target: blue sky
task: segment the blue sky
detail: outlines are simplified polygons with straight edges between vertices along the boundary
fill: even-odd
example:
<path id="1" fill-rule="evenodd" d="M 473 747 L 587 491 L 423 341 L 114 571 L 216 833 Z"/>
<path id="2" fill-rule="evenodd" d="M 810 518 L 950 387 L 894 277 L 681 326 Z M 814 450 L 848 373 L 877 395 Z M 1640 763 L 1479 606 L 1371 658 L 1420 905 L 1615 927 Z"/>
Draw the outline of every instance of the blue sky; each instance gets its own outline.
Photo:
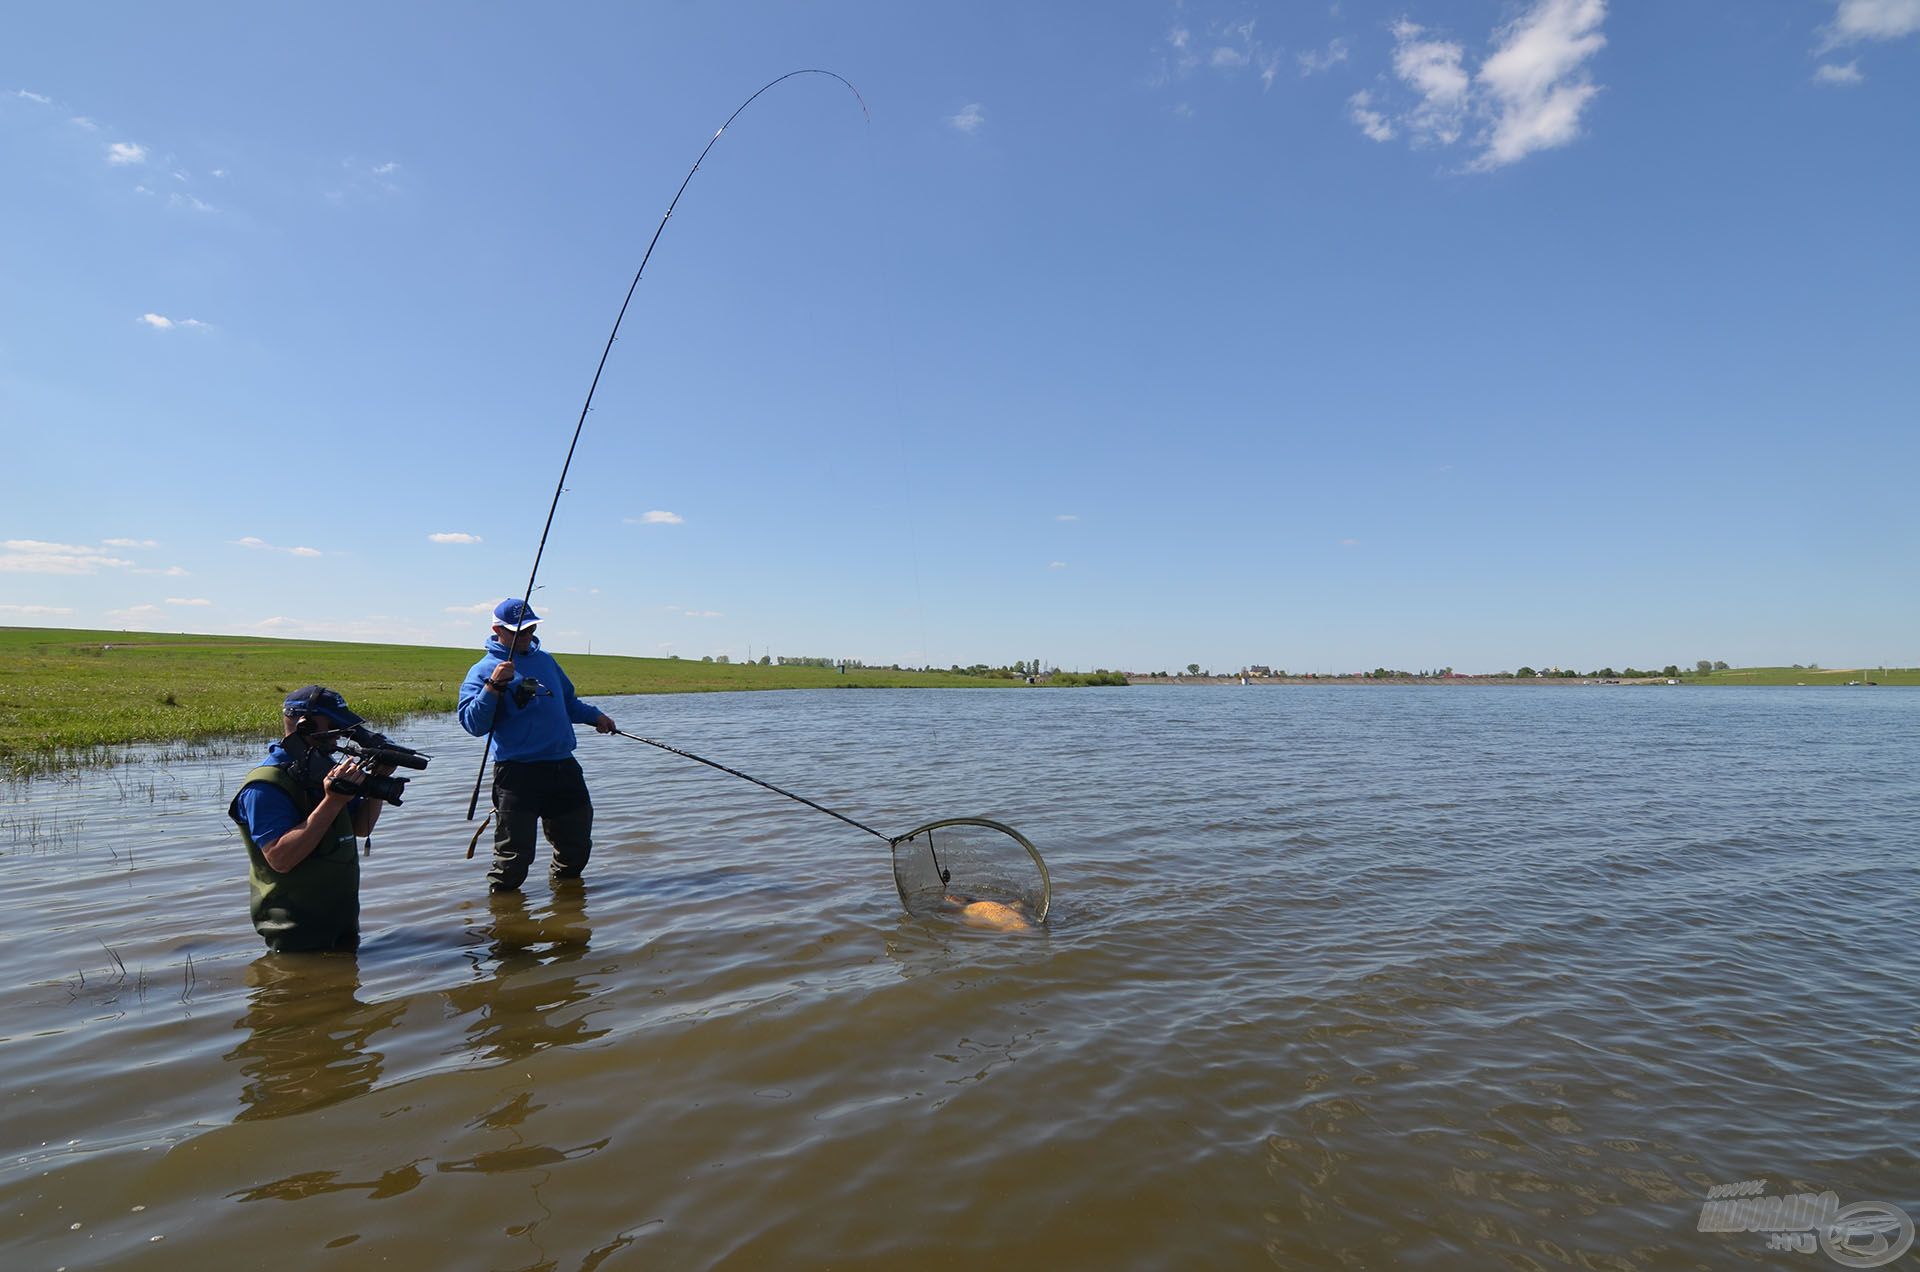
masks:
<path id="1" fill-rule="evenodd" d="M 668 227 L 613 351 L 554 523 L 536 597 L 550 648 L 650 655 L 824 655 L 921 664 L 1041 658 L 1063 667 L 1348 669 L 1692 662 L 1920 665 L 1920 420 L 1920 0 L 1496 0 L 1250 4 L 925 5 L 41 6 L 12 12 L 0 67 L 0 422 L 12 480 L 0 521 L 0 624 L 204 631 L 460 645 L 478 642 L 490 604 L 524 584 L 579 407 L 632 270 L 689 163 L 740 100 L 787 69 L 826 66 L 857 84 L 872 115 L 824 76 L 780 84 L 721 138 Z"/>

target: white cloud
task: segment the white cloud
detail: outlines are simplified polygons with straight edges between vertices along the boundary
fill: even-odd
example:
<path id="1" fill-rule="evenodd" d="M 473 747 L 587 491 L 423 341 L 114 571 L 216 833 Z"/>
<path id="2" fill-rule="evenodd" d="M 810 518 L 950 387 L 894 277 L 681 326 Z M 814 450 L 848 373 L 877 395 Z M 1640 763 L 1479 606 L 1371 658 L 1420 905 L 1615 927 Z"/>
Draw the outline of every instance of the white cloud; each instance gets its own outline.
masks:
<path id="1" fill-rule="evenodd" d="M 184 208 L 203 213 L 214 213 L 219 210 L 212 205 L 207 203 L 192 195 L 176 192 L 169 194 L 168 207 Z"/>
<path id="2" fill-rule="evenodd" d="M 372 200 L 396 197 L 403 193 L 398 177 L 401 164 L 393 161 L 375 164 L 364 161 L 355 156 L 349 156 L 340 162 L 340 185 L 322 192 L 326 201 L 336 206 L 363 204 Z M 223 170 L 214 175 L 225 175 Z"/>
<path id="3" fill-rule="evenodd" d="M 467 605 L 445 606 L 443 612 L 464 615 L 491 615 L 497 603 L 489 601 Z"/>
<path id="4" fill-rule="evenodd" d="M 1823 50 L 1863 40 L 1890 40 L 1902 38 L 1920 30 L 1920 0 L 1837 0 L 1834 20 L 1826 30 Z"/>
<path id="5" fill-rule="evenodd" d="M 1377 142 L 1387 142 L 1395 136 L 1395 130 L 1384 114 L 1371 109 L 1372 99 L 1368 91 L 1360 91 L 1352 95 L 1348 100 L 1350 118 L 1358 125 L 1366 136 Z"/>
<path id="6" fill-rule="evenodd" d="M 725 617 L 722 613 L 709 610 L 685 610 L 683 616 L 697 618 L 716 618 Z"/>
<path id="7" fill-rule="evenodd" d="M 224 178 L 227 174 L 225 169 L 217 168 L 212 170 L 210 175 L 216 178 Z"/>
<path id="8" fill-rule="evenodd" d="M 429 541 L 438 544 L 477 544 L 483 541 L 480 536 L 462 532 L 431 532 L 427 537 Z"/>
<path id="9" fill-rule="evenodd" d="M 102 548 L 32 540 L 0 540 L 0 572 L 64 575 L 89 575 L 103 569 L 124 568 L 131 566 L 133 562 L 108 555 Z"/>
<path id="10" fill-rule="evenodd" d="M 20 98 L 33 101 L 40 104 L 51 104 L 51 98 L 47 96 L 24 89 L 18 89 L 15 95 Z"/>
<path id="11" fill-rule="evenodd" d="M 1149 83 L 1156 88 L 1186 78 L 1203 65 L 1229 76 L 1237 75 L 1243 68 L 1251 66 L 1257 69 L 1264 90 L 1270 88 L 1282 65 L 1284 55 L 1255 38 L 1256 22 L 1250 19 L 1239 23 L 1210 22 L 1207 27 L 1204 45 L 1197 43 L 1193 32 L 1185 26 L 1175 26 L 1169 30 L 1165 41 L 1167 53 L 1159 68 L 1149 76 Z M 1181 102 L 1172 109 L 1178 117 L 1193 117 L 1191 103 Z"/>
<path id="12" fill-rule="evenodd" d="M 658 510 L 650 510 L 638 518 L 629 517 L 623 520 L 628 524 L 653 524 L 676 525 L 683 524 L 683 518 L 679 515 L 670 511 Z"/>
<path id="13" fill-rule="evenodd" d="M 241 631 L 270 636 L 304 637 L 309 639 L 344 640 L 386 643 L 427 643 L 444 639 L 444 635 L 395 616 L 371 614 L 359 619 L 344 621 L 331 617 L 317 619 L 276 615 L 241 626 Z"/>
<path id="14" fill-rule="evenodd" d="M 1161 86 L 1173 79 L 1186 77 L 1200 64 L 1201 58 L 1193 49 L 1191 29 L 1177 25 L 1169 29 L 1166 38 L 1167 47 L 1171 50 L 1172 71 L 1168 71 L 1164 66 L 1150 77 L 1150 82 L 1156 86 Z"/>
<path id="15" fill-rule="evenodd" d="M 1339 545 L 1343 547 L 1357 547 L 1360 541 L 1354 538 L 1343 538 L 1337 541 Z"/>
<path id="16" fill-rule="evenodd" d="M 1858 68 L 1856 60 L 1843 64 L 1824 64 L 1818 67 L 1813 76 L 1813 80 L 1817 83 L 1841 86 L 1852 86 L 1863 82 L 1865 76 Z"/>
<path id="17" fill-rule="evenodd" d="M 1067 568 L 1067 562 L 1055 560 L 1050 562 L 1047 568 L 1051 570 L 1057 570 Z"/>
<path id="18" fill-rule="evenodd" d="M 981 103 L 968 103 L 956 114 L 945 117 L 947 124 L 956 130 L 968 134 L 974 134 L 984 123 L 984 112 Z"/>
<path id="19" fill-rule="evenodd" d="M 189 571 L 177 565 L 173 565 L 163 569 L 155 568 L 135 568 L 130 573 L 145 575 L 155 575 L 169 577 L 185 577 L 189 575 Z"/>
<path id="20" fill-rule="evenodd" d="M 1608 44 L 1600 29 L 1607 15 L 1607 0 L 1532 0 L 1519 16 L 1490 35 L 1493 50 L 1471 74 L 1462 43 L 1431 36 L 1427 29 L 1404 18 L 1393 25 L 1393 65 L 1397 78 L 1418 95 L 1418 103 L 1408 110 L 1394 110 L 1364 91 L 1348 98 L 1349 116 L 1371 140 L 1384 142 L 1403 132 L 1412 144 L 1450 146 L 1465 139 L 1470 121 L 1481 124 L 1468 141 L 1477 151 L 1466 170 L 1484 172 L 1507 165 L 1537 151 L 1566 145 L 1580 135 L 1582 114 L 1600 90 L 1586 72 L 1588 61 Z"/>
<path id="21" fill-rule="evenodd" d="M 1195 113 L 1193 106 L 1189 103 L 1184 101 L 1175 104 L 1171 109 L 1173 114 L 1178 118 L 1189 119 L 1194 117 Z"/>
<path id="22" fill-rule="evenodd" d="M 1342 38 L 1334 38 L 1324 51 L 1309 50 L 1295 55 L 1303 77 L 1330 70 L 1333 66 L 1346 62 L 1349 56 L 1348 43 Z"/>
<path id="23" fill-rule="evenodd" d="M 88 131 L 98 131 L 99 125 L 92 120 L 84 116 L 72 116 L 70 122 L 75 125 Z"/>
<path id="24" fill-rule="evenodd" d="M 196 319 L 172 319 L 160 314 L 148 312 L 142 315 L 137 321 L 157 330 L 188 329 L 208 329 L 208 324 Z"/>
<path id="25" fill-rule="evenodd" d="M 114 538 L 102 539 L 104 546 L 126 548 L 150 548 L 159 546 L 158 542 L 150 539 Z"/>
<path id="26" fill-rule="evenodd" d="M 1421 39 L 1425 28 L 1403 19 L 1392 27 L 1397 42 L 1393 57 L 1395 73 L 1421 94 L 1421 103 L 1404 118 L 1415 143 L 1436 142 L 1449 145 L 1461 136 L 1468 105 L 1470 77 L 1462 65 L 1463 47 L 1451 41 Z"/>
<path id="27" fill-rule="evenodd" d="M 95 548 L 45 541 L 18 539 L 0 541 L 0 545 L 10 550 L 33 552 L 38 551 L 76 554 L 99 551 Z"/>
<path id="28" fill-rule="evenodd" d="M 0 604 L 0 613 L 18 616 L 53 616 L 70 615 L 74 612 L 70 607 L 65 607 L 30 604 Z"/>
<path id="29" fill-rule="evenodd" d="M 236 545 L 252 549 L 282 552 L 297 556 L 315 558 L 324 555 L 320 550 L 305 546 L 285 547 L 276 546 L 254 536 L 246 536 L 232 542 Z"/>
<path id="30" fill-rule="evenodd" d="M 164 603 L 171 606 L 209 606 L 213 603 L 209 599 L 201 598 L 187 598 L 167 597 Z"/>
<path id="31" fill-rule="evenodd" d="M 1062 522 L 1071 522 L 1079 520 L 1078 514 L 1057 514 L 1054 520 Z"/>
<path id="32" fill-rule="evenodd" d="M 165 611 L 162 607 L 151 604 L 142 604 L 123 609 L 107 611 L 107 617 L 129 626 L 133 626 L 152 622 L 165 616 Z"/>
<path id="33" fill-rule="evenodd" d="M 1562 146 L 1578 136 L 1581 112 L 1599 89 L 1584 76 L 1582 65 L 1608 43 L 1598 29 L 1606 16 L 1606 0 L 1544 0 L 1503 30 L 1501 46 L 1481 65 L 1477 79 L 1490 96 L 1495 119 L 1483 151 L 1472 167 L 1482 171 L 1511 163 L 1537 150 Z"/>
<path id="34" fill-rule="evenodd" d="M 135 143 L 125 142 L 115 142 L 107 146 L 107 162 L 112 165 L 126 165 L 144 163 L 148 154 L 145 147 Z"/>

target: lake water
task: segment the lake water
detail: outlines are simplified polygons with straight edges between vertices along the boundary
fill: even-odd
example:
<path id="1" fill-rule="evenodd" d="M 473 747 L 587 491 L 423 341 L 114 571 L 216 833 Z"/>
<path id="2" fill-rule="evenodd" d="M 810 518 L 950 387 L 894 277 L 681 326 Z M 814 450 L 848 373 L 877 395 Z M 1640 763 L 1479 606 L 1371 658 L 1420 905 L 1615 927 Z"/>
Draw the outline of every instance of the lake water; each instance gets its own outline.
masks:
<path id="1" fill-rule="evenodd" d="M 1839 1266 L 1826 1257 L 1769 1250 L 1765 1234 L 1697 1231 L 1708 1188 L 1744 1181 L 1920 1210 L 1920 964 L 1910 915 L 1920 887 L 1920 692 L 1538 686 L 814 692 L 607 699 L 622 726 L 754 773 L 895 834 L 939 816 L 984 814 L 1021 828 L 1044 852 L 1055 882 L 1052 920 L 1038 933 L 987 933 L 902 913 L 883 843 L 755 787 L 623 738 L 581 737 L 599 820 L 585 888 L 556 898 L 538 864 L 522 902 L 489 905 L 481 855 L 464 860 L 477 743 L 440 718 L 390 730 L 437 757 L 380 825 L 363 871 L 364 945 L 357 957 L 264 957 L 247 921 L 244 852 L 223 808 L 257 749 L 136 763 L 7 787 L 1 816 L 0 1263 L 9 1268 L 961 1266 L 1591 1268 Z"/>

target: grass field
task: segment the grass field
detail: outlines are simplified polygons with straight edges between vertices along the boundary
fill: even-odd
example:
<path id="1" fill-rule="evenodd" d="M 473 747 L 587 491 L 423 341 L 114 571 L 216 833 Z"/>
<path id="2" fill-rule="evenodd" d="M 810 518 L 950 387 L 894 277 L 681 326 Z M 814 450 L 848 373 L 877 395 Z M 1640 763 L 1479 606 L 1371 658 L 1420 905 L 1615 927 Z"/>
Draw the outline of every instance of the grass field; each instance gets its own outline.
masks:
<path id="1" fill-rule="evenodd" d="M 74 763 L 111 760 L 111 747 L 138 742 L 190 741 L 230 735 L 278 736 L 281 730 L 279 704 L 289 690 L 315 682 L 337 689 L 369 722 L 393 721 L 410 714 L 453 710 L 460 682 L 481 650 L 215 636 L 0 627 L 0 772 L 23 774 Z M 561 659 L 580 696 L 673 692 L 844 687 L 986 687 L 1019 685 L 1016 681 L 953 674 L 772 666 L 575 654 Z"/>
<path id="2" fill-rule="evenodd" d="M 1846 685 L 1852 682 L 1882 686 L 1920 685 L 1920 668 L 1872 668 L 1808 669 L 1788 667 L 1734 668 L 1705 675 L 1689 672 L 1683 678 L 1686 683 L 1703 685 L 1826 686 Z"/>

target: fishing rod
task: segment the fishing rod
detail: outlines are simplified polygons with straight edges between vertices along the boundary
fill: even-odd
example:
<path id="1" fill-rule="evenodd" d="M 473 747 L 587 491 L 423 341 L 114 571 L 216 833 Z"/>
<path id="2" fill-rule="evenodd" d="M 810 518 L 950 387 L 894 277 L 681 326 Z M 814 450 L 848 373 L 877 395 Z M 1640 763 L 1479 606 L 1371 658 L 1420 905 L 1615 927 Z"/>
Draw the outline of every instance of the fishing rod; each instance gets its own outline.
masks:
<path id="1" fill-rule="evenodd" d="M 803 68 L 781 75 L 760 88 L 739 105 L 703 147 L 655 229 L 613 325 L 586 396 L 560 474 L 525 589 L 520 593 L 521 601 L 515 624 L 516 629 L 525 622 L 537 574 L 568 472 L 600 379 L 621 325 L 648 262 L 680 200 L 711 149 L 737 117 L 761 95 L 786 80 L 803 75 L 823 75 L 842 83 L 854 96 L 868 121 L 872 116 L 858 90 L 848 80 L 834 72 L 817 68 Z M 497 710 L 494 726 L 490 726 L 466 817 L 469 822 L 475 814 L 498 719 Z"/>

